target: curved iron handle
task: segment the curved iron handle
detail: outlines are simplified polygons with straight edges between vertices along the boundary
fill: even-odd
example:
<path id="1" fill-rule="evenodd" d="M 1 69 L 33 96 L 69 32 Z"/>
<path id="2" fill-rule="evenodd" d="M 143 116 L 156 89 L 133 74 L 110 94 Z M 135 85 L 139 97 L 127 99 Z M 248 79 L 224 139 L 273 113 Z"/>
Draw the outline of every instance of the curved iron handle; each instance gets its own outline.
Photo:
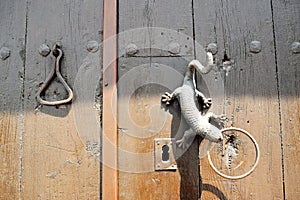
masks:
<path id="1" fill-rule="evenodd" d="M 52 54 L 54 58 L 53 66 L 50 73 L 46 79 L 45 82 L 41 88 L 38 92 L 36 96 L 37 101 L 41 104 L 46 105 L 57 105 L 64 104 L 70 102 L 73 98 L 74 95 L 72 90 L 69 86 L 65 81 L 60 73 L 60 65 L 59 67 L 61 56 L 62 58 L 63 53 L 59 46 L 56 44 L 55 44 L 52 51 Z M 41 98 L 41 93 L 44 92 L 49 85 L 54 76 L 55 72 L 56 74 L 56 75 L 67 91 L 68 93 L 68 98 L 62 100 L 54 101 L 48 101 Z"/>

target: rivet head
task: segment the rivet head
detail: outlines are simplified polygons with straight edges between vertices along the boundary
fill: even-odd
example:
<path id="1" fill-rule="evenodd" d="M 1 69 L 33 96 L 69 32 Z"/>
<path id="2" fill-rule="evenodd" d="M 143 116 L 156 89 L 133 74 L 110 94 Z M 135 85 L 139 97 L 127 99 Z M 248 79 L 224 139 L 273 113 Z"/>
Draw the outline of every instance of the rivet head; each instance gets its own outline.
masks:
<path id="1" fill-rule="evenodd" d="M 180 44 L 173 42 L 169 44 L 168 47 L 168 52 L 172 54 L 179 54 L 180 52 Z"/>
<path id="2" fill-rule="evenodd" d="M 50 52 L 51 51 L 48 45 L 44 44 L 41 44 L 38 50 L 40 54 L 40 55 L 45 56 L 47 56 Z"/>
<path id="3" fill-rule="evenodd" d="M 212 53 L 214 55 L 218 52 L 218 48 L 216 43 L 210 43 L 209 45 L 208 43 L 207 50 L 207 51 Z"/>
<path id="4" fill-rule="evenodd" d="M 98 51 L 99 47 L 99 45 L 97 41 L 91 40 L 93 41 L 88 41 L 87 46 L 86 47 L 88 51 L 93 53 Z"/>
<path id="5" fill-rule="evenodd" d="M 6 47 L 2 47 L 0 50 L 0 56 L 2 60 L 3 60 L 7 59 L 10 55 L 10 49 Z"/>
<path id="6" fill-rule="evenodd" d="M 126 54 L 130 56 L 131 56 L 135 55 L 138 51 L 138 47 L 134 44 L 130 43 L 132 44 L 128 44 L 126 47 Z"/>
<path id="7" fill-rule="evenodd" d="M 293 42 L 291 46 L 291 51 L 296 54 L 299 53 L 300 53 L 300 42 Z"/>
<path id="8" fill-rule="evenodd" d="M 259 53 L 261 50 L 261 42 L 259 41 L 252 41 L 250 44 L 250 52 L 255 53 Z"/>

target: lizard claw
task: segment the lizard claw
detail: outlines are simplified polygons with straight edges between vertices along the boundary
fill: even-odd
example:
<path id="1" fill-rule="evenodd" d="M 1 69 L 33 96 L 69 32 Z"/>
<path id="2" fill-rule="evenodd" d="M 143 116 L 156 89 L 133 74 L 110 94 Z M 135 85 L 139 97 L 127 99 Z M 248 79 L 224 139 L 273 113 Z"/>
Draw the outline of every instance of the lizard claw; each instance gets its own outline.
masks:
<path id="1" fill-rule="evenodd" d="M 223 114 L 218 116 L 217 115 L 216 119 L 219 125 L 223 127 L 224 127 L 225 123 L 227 119 L 227 117 Z"/>
<path id="2" fill-rule="evenodd" d="M 166 92 L 164 93 L 166 94 L 162 95 L 161 101 L 165 103 L 167 104 L 165 105 L 170 105 L 171 100 L 172 98 L 170 93 Z"/>
<path id="3" fill-rule="evenodd" d="M 210 98 L 206 98 L 204 99 L 203 108 L 205 109 L 209 109 L 211 107 L 212 103 L 212 99 Z"/>
<path id="4" fill-rule="evenodd" d="M 186 141 L 184 140 L 184 136 L 182 139 L 176 141 L 176 145 L 177 144 L 179 148 L 186 149 L 187 145 Z"/>

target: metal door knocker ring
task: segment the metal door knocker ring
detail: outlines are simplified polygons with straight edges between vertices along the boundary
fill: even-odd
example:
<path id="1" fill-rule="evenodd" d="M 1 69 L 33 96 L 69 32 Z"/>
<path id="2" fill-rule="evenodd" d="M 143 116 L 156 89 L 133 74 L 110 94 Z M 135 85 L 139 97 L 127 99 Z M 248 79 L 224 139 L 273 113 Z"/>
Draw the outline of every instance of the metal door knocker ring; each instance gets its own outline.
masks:
<path id="1" fill-rule="evenodd" d="M 60 61 L 62 57 L 63 53 L 60 46 L 57 44 L 56 43 L 53 47 L 52 52 L 52 56 L 54 60 L 52 68 L 50 73 L 46 79 L 44 83 L 38 92 L 36 98 L 39 103 L 43 105 L 49 105 L 51 106 L 64 104 L 68 103 L 72 100 L 74 95 L 72 90 L 63 78 L 60 72 Z M 67 90 L 68 94 L 68 98 L 56 101 L 48 101 L 41 98 L 41 94 L 47 89 L 50 83 L 53 79 L 55 74 L 63 85 L 66 90 Z"/>

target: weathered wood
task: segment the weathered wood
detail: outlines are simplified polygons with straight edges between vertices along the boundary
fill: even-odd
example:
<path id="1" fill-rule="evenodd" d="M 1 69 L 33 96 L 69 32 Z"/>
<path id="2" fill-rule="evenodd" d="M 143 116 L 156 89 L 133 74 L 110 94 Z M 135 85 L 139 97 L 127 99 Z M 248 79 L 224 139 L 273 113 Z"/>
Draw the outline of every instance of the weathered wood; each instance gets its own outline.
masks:
<path id="1" fill-rule="evenodd" d="M 24 59 L 25 35 L 26 3 L 17 1 L 2 1 L 0 8 L 0 50 L 1 55 L 0 62 L 0 199 L 19 199 L 20 191 L 20 179 L 22 176 L 22 140 L 24 135 L 23 128 L 23 95 L 22 97 L 24 74 Z M 10 56 L 3 60 L 2 59 L 2 51 L 4 47 L 8 48 L 10 51 Z"/>
<path id="2" fill-rule="evenodd" d="M 103 37 L 103 120 L 102 143 L 103 152 L 102 155 L 102 200 L 118 200 L 118 177 L 117 138 L 118 140 L 117 132 L 116 109 L 117 102 L 113 92 L 117 92 L 116 88 L 117 80 L 117 0 L 104 0 Z"/>
<path id="3" fill-rule="evenodd" d="M 273 13 L 276 48 L 279 85 L 279 96 L 281 116 L 281 132 L 283 149 L 284 175 L 285 199 L 289 200 L 294 199 L 300 199 L 300 181 L 299 177 L 300 171 L 299 155 L 300 145 L 299 139 L 300 121 L 300 69 L 299 71 L 300 63 L 300 48 L 298 44 L 298 53 L 296 53 L 296 42 L 300 43 L 300 26 L 299 22 L 300 16 L 300 2 L 295 0 L 291 1 L 287 1 L 273 0 Z"/>
<path id="4" fill-rule="evenodd" d="M 77 133 L 75 126 L 76 121 L 73 121 L 73 110 L 70 105 L 55 107 L 43 106 L 37 107 L 35 97 L 40 85 L 45 79 L 49 72 L 53 61 L 50 56 L 46 57 L 42 57 L 38 52 L 39 46 L 44 43 L 51 47 L 55 42 L 60 41 L 62 45 L 64 56 L 61 67 L 61 73 L 69 85 L 73 88 L 74 83 L 77 72 L 87 54 L 86 46 L 89 40 L 97 40 L 100 44 L 102 29 L 102 2 L 97 0 L 87 2 L 79 1 L 64 2 L 60 1 L 41 1 L 28 1 L 28 16 L 26 56 L 25 83 L 25 128 L 23 164 L 24 170 L 22 182 L 22 191 L 21 198 L 26 199 L 99 199 L 100 195 L 100 164 L 98 159 L 90 155 L 86 150 L 88 144 L 84 144 L 81 140 L 80 133 Z M 45 94 L 45 98 L 49 100 L 59 99 L 64 97 L 66 93 L 61 84 L 55 78 Z"/>
<path id="5" fill-rule="evenodd" d="M 170 2 L 153 0 L 145 1 L 131 0 L 129 1 L 119 1 L 119 42 L 118 93 L 119 157 L 119 199 L 197 199 L 199 194 L 198 141 L 194 142 L 189 151 L 183 156 L 176 155 L 178 168 L 176 172 L 168 171 L 154 171 L 154 138 L 175 137 L 180 139 L 186 127 L 180 119 L 180 113 L 175 109 L 171 115 L 161 107 L 160 98 L 165 91 L 170 91 L 181 85 L 188 61 L 192 59 L 194 55 L 193 41 L 192 6 L 192 1 L 174 1 Z"/>
<path id="6" fill-rule="evenodd" d="M 184 131 L 188 129 L 186 123 L 181 119 L 178 104 L 165 108 L 161 107 L 160 99 L 162 94 L 166 91 L 170 92 L 182 84 L 183 77 L 183 73 L 186 69 L 186 65 L 191 58 L 164 58 L 159 57 L 150 59 L 133 58 L 121 59 L 119 65 L 123 67 L 119 69 L 120 78 L 118 87 L 119 95 L 118 101 L 119 107 L 119 113 L 118 117 L 119 121 L 119 177 L 120 199 L 155 199 L 159 198 L 166 199 L 190 199 L 197 198 L 199 194 L 199 174 L 198 143 L 196 140 L 187 151 L 176 150 L 176 146 L 173 147 L 177 161 L 178 168 L 176 172 L 172 171 L 154 171 L 154 138 L 172 138 L 181 139 Z M 156 191 L 155 193 L 150 191 Z"/>
<path id="7" fill-rule="evenodd" d="M 271 5 L 267 1 L 256 3 L 244 0 L 238 1 L 224 1 L 216 0 L 214 1 L 194 1 L 195 25 L 195 31 L 196 41 L 202 45 L 205 46 L 212 42 L 216 43 L 219 47 L 217 57 L 222 60 L 225 49 L 228 56 L 235 61 L 234 68 L 230 71 L 228 76 L 223 76 L 225 83 L 226 100 L 224 103 L 225 113 L 230 119 L 233 126 L 242 128 L 247 130 L 255 137 L 259 144 L 261 152 L 260 162 L 256 170 L 249 177 L 235 182 L 226 180 L 217 176 L 211 169 L 204 158 L 201 163 L 202 168 L 201 172 L 205 186 L 205 190 L 210 192 L 203 192 L 203 199 L 213 199 L 217 196 L 221 199 L 283 199 L 281 161 L 279 115 L 279 105 L 277 96 L 276 71 L 274 48 Z M 262 48 L 260 53 L 254 53 L 250 52 L 250 42 L 256 40 L 261 41 Z M 197 48 L 197 56 L 199 56 L 199 52 Z"/>
<path id="8" fill-rule="evenodd" d="M 119 1 L 119 33 L 124 36 L 119 38 L 119 57 L 124 52 L 128 44 L 132 43 L 136 45 L 139 51 L 132 56 L 142 57 L 153 56 L 151 57 L 168 56 L 194 56 L 194 51 L 192 37 L 193 37 L 192 10 L 192 4 L 191 0 L 179 1 L 173 1 L 171 5 L 170 2 L 149 0 L 145 1 L 132 0 L 128 1 Z M 177 44 L 179 47 L 179 52 L 176 51 Z M 186 37 L 180 37 L 183 33 Z M 140 31 L 140 35 L 136 34 Z"/>
<path id="9" fill-rule="evenodd" d="M 209 1 L 186 1 L 131 0 L 119 2 L 119 49 L 120 62 L 118 66 L 120 90 L 119 95 L 119 116 L 111 116 L 111 98 L 115 104 L 116 90 L 111 91 L 111 82 L 103 81 L 109 95 L 105 102 L 107 117 L 116 118 L 120 121 L 118 129 L 119 149 L 116 149 L 116 139 L 115 121 L 111 121 L 105 132 L 114 142 L 112 159 L 118 152 L 120 173 L 116 174 L 115 168 L 116 162 L 104 163 L 103 198 L 108 199 L 116 198 L 125 199 L 196 199 L 200 190 L 198 148 L 197 140 L 184 155 L 176 151 L 178 170 L 174 172 L 154 172 L 153 141 L 155 137 L 173 137 L 180 138 L 186 126 L 181 120 L 178 104 L 166 111 L 160 107 L 160 97 L 163 92 L 174 89 L 181 84 L 186 64 L 194 57 L 193 36 L 193 18 L 195 23 L 196 42 L 204 47 L 211 42 L 217 43 L 219 47 L 217 57 L 222 60 L 225 48 L 230 57 L 235 60 L 235 65 L 227 77 L 223 76 L 227 98 L 225 102 L 222 95 L 207 88 L 212 83 L 216 88 L 223 80 L 207 80 L 199 79 L 198 86 L 213 98 L 213 111 L 217 113 L 225 112 L 234 126 L 244 128 L 254 135 L 260 145 L 262 154 L 258 168 L 247 178 L 237 181 L 229 181 L 219 177 L 211 169 L 206 158 L 201 159 L 201 174 L 204 181 L 202 199 L 299 199 L 299 143 L 298 139 L 300 119 L 299 90 L 299 53 L 295 53 L 293 42 L 299 42 L 299 2 L 295 0 L 290 1 L 276 0 L 262 2 L 217 0 Z M 73 113 L 83 111 L 85 116 L 90 102 L 77 110 L 69 105 L 65 107 L 36 107 L 35 93 L 48 74 L 52 64 L 51 56 L 43 57 L 38 53 L 39 46 L 44 43 L 51 47 L 56 41 L 61 41 L 65 55 L 62 62 L 62 74 L 74 90 L 77 72 L 84 73 L 81 78 L 93 76 L 90 70 L 101 66 L 101 52 L 87 54 L 86 47 L 88 40 L 102 41 L 102 1 L 26 1 L 2 1 L 0 8 L 0 48 L 7 47 L 11 50 L 9 58 L 0 62 L 0 199 L 99 199 L 101 195 L 100 181 L 99 145 L 95 147 L 93 142 L 99 140 L 97 131 L 91 134 L 76 128 L 78 118 L 73 118 Z M 50 100 L 62 98 L 67 94 L 55 78 L 44 97 Z M 78 84 L 80 94 L 75 93 L 74 105 L 78 100 L 87 99 L 84 90 L 89 88 L 90 79 L 83 85 Z M 254 54 L 249 51 L 252 40 L 259 40 L 262 45 L 262 52 Z M 106 26 L 115 28 L 115 14 L 105 20 Z M 115 29 L 107 29 L 105 39 L 115 33 Z M 204 59 L 201 46 L 197 51 L 197 58 Z M 106 158 L 110 158 L 109 150 L 110 146 L 104 144 Z M 105 50 L 114 52 L 110 56 L 115 57 L 115 42 L 111 47 Z M 126 50 L 132 44 L 136 45 L 138 52 Z M 86 123 L 88 129 L 89 118 L 84 118 L 81 123 Z M 115 72 L 105 71 L 106 75 L 115 75 Z M 115 9 L 115 4 L 113 9 L 106 7 L 109 13 Z M 192 13 L 192 2 L 194 6 L 194 17 Z M 159 26 L 167 29 L 150 28 Z M 126 90 L 135 87 L 133 91 Z M 99 124 L 93 124 L 93 128 Z"/>

